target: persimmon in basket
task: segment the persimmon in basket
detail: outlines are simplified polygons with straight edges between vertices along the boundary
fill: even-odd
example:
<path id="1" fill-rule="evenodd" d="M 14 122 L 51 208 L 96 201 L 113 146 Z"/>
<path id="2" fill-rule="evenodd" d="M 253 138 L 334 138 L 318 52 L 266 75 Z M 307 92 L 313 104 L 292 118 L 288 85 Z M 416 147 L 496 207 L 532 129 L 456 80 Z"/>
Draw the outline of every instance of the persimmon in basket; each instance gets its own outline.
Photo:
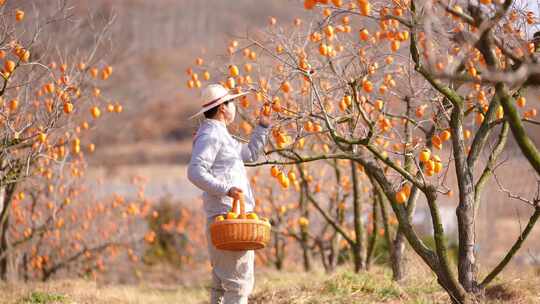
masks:
<path id="1" fill-rule="evenodd" d="M 268 220 L 264 218 L 259 218 L 256 213 L 245 213 L 245 204 L 243 197 L 239 200 L 234 200 L 231 210 L 224 215 L 218 215 L 210 226 L 211 238 L 212 242 L 216 248 L 223 250 L 241 251 L 244 250 L 254 250 L 263 248 L 269 243 L 271 226 Z"/>

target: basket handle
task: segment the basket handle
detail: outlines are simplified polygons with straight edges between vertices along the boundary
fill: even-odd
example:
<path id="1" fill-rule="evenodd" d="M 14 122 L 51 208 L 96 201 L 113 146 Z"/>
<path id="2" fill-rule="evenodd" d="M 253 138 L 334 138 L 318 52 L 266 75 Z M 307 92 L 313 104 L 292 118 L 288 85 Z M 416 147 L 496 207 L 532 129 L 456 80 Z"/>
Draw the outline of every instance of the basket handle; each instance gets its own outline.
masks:
<path id="1" fill-rule="evenodd" d="M 239 209 L 239 213 L 240 215 L 244 215 L 245 213 L 245 202 L 244 197 L 241 193 L 240 199 L 236 199 L 236 197 L 233 201 L 232 208 L 233 213 L 234 212 Z"/>

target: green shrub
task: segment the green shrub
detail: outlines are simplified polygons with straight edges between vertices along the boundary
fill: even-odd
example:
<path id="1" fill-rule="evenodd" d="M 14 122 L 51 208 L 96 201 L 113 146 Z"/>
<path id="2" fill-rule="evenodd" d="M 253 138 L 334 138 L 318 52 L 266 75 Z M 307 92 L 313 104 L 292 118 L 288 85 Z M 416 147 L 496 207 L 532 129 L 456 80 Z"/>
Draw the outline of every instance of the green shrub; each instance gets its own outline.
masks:
<path id="1" fill-rule="evenodd" d="M 149 229 L 156 233 L 155 241 L 148 247 L 143 257 L 143 262 L 151 265 L 164 262 L 180 268 L 182 265 L 182 258 L 184 255 L 186 246 L 189 241 L 189 236 L 185 233 L 178 233 L 175 229 L 169 230 L 163 228 L 168 224 L 172 222 L 176 223 L 182 218 L 178 202 L 172 202 L 170 198 L 166 197 L 161 200 L 153 209 L 158 212 L 159 216 L 157 217 L 149 216 L 147 219 Z"/>

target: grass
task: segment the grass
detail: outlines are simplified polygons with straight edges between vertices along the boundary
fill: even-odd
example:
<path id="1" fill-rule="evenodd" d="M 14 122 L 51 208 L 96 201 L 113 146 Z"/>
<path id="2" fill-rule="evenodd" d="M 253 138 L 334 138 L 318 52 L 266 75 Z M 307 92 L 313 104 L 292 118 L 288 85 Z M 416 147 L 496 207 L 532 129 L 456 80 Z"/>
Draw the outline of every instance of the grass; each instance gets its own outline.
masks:
<path id="1" fill-rule="evenodd" d="M 303 304 L 344 303 L 360 303 L 373 304 L 377 303 L 406 304 L 449 303 L 448 297 L 431 275 L 427 275 L 421 271 L 412 274 L 403 284 L 392 282 L 390 270 L 380 267 L 376 267 L 369 272 L 356 274 L 347 268 L 339 269 L 334 274 L 327 274 L 318 270 L 309 273 L 288 271 L 282 272 L 266 269 L 258 269 L 255 291 L 250 298 L 249 304 L 275 303 L 280 304 L 290 303 Z M 162 283 L 148 283 L 136 285 L 113 285 L 99 286 L 94 282 L 81 280 L 65 281 L 54 281 L 46 283 L 12 284 L 0 283 L 1 294 L 0 303 L 13 304 L 78 303 L 104 304 L 109 303 L 139 303 L 143 304 L 166 303 L 199 304 L 208 303 L 207 280 L 193 279 L 189 287 Z M 540 292 L 537 288 L 540 282 L 540 278 L 531 276 L 527 279 L 503 278 L 499 279 L 486 291 L 487 299 L 484 303 L 540 303 Z"/>
<path id="2" fill-rule="evenodd" d="M 23 304 L 37 304 L 58 303 L 65 303 L 65 296 L 60 294 L 50 294 L 45 292 L 41 292 L 37 291 L 39 292 L 32 292 L 27 296 L 22 299 L 21 299 L 20 303 Z"/>
<path id="3" fill-rule="evenodd" d="M 0 303 L 13 304 L 50 304 L 54 303 L 71 304 L 80 304 L 84 303 L 93 304 L 101 304 L 112 303 L 125 304 L 130 303 L 134 304 L 191 303 L 204 303 L 204 300 L 208 298 L 206 289 L 202 286 L 189 288 L 185 287 L 173 286 L 126 285 L 99 286 L 94 282 L 82 280 L 72 280 L 70 281 L 55 281 L 44 283 L 14 284 L 4 284 L 0 283 L 1 294 Z"/>
<path id="4" fill-rule="evenodd" d="M 336 273 L 329 275 L 322 272 L 315 272 L 308 274 L 295 274 L 291 273 L 275 277 L 269 276 L 256 291 L 251 299 L 253 303 L 311 303 L 316 304 L 331 303 L 446 303 L 448 299 L 438 286 L 434 280 L 416 280 L 400 285 L 391 280 L 391 275 L 385 268 L 376 268 L 368 273 L 361 273 L 357 274 L 347 269 L 340 269 Z"/>

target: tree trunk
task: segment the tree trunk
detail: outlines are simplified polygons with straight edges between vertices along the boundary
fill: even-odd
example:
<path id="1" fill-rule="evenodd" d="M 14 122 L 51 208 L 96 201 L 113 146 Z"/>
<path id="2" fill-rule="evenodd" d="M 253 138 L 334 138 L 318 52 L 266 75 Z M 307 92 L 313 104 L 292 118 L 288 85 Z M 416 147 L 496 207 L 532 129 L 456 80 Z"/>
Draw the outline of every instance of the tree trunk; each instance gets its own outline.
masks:
<path id="1" fill-rule="evenodd" d="M 7 235 L 9 222 L 8 211 L 8 202 L 6 199 L 6 191 L 5 187 L 1 187 L 0 190 L 0 251 L 0 280 L 4 281 L 7 280 L 8 264 L 8 260 L 7 255 L 3 254 L 8 250 L 8 244 Z"/>
<path id="2" fill-rule="evenodd" d="M 385 198 L 389 201 L 394 213 L 398 216 L 399 224 L 408 242 L 416 253 L 417 253 L 437 276 L 439 284 L 455 299 L 454 303 L 463 303 L 463 299 L 467 298 L 467 293 L 450 270 L 446 261 L 446 254 L 444 248 L 441 248 L 440 243 L 441 239 L 437 236 L 435 237 L 438 248 L 436 252 L 426 246 L 420 239 L 413 228 L 407 216 L 405 207 L 397 203 L 393 196 L 395 192 L 392 187 L 392 184 L 387 180 L 383 170 L 374 166 L 373 163 L 363 161 L 362 159 L 357 159 L 364 167 L 369 177 L 376 182 L 372 183 L 379 193 L 383 194 Z M 434 189 L 426 189 L 426 193 L 432 196 L 428 198 L 433 200 L 430 204 L 430 210 L 437 223 L 440 224 L 440 218 L 437 212 L 432 210 L 436 199 L 435 195 L 430 192 Z M 435 235 L 442 230 L 440 225 L 434 225 L 436 228 Z"/>
<path id="3" fill-rule="evenodd" d="M 301 227 L 301 245 L 303 253 L 303 264 L 305 272 L 311 271 L 311 254 L 308 242 L 309 238 L 307 231 L 308 227 Z M 300 193 L 300 205 L 302 216 L 309 220 L 309 212 L 307 206 L 307 201 L 302 190 Z M 303 190 L 308 191 L 307 188 Z"/>
<path id="4" fill-rule="evenodd" d="M 358 182 L 357 171 L 357 166 L 354 161 L 350 161 L 352 175 L 353 191 L 353 199 L 354 221 L 354 228 L 356 237 L 354 246 L 352 246 L 355 268 L 355 272 L 359 272 L 360 270 L 365 269 L 365 263 L 367 251 L 365 244 L 365 230 L 363 226 L 362 213 L 362 201 L 359 196 Z"/>
<path id="5" fill-rule="evenodd" d="M 377 224 L 379 219 L 378 212 L 379 208 L 378 206 L 379 198 L 376 193 L 377 192 L 374 192 L 372 208 L 372 212 L 373 216 L 372 217 L 372 229 L 371 236 L 369 237 L 367 253 L 366 260 L 366 270 L 370 270 L 373 255 L 378 233 L 377 234 L 378 229 L 378 225 Z"/>
<path id="6" fill-rule="evenodd" d="M 302 230 L 301 235 L 301 243 L 303 254 L 303 261 L 304 271 L 308 272 L 311 271 L 311 254 L 308 242 L 308 236 L 306 232 Z"/>
<path id="7" fill-rule="evenodd" d="M 391 265 L 393 273 L 393 280 L 399 282 L 403 280 L 406 274 L 405 245 L 405 237 L 402 228 L 398 227 L 395 238 L 391 245 L 392 250 L 390 251 Z M 417 187 L 413 186 L 411 195 L 407 202 L 406 208 L 408 221 L 411 222 L 416 208 L 416 203 L 419 193 Z M 414 159 L 410 150 L 406 148 L 404 155 L 404 162 L 406 171 L 413 175 L 414 173 Z M 412 142 L 412 129 L 410 121 L 406 121 L 404 131 L 407 142 Z M 406 114 L 409 118 L 412 113 L 411 99 L 406 95 L 405 100 L 407 107 Z M 426 135 L 426 142 L 430 143 L 428 139 L 432 136 L 434 131 L 434 127 Z M 381 200 L 383 200 L 383 196 L 381 194 Z M 421 176 L 418 173 L 417 176 Z"/>
<path id="8" fill-rule="evenodd" d="M 283 243 L 282 237 L 280 233 L 276 231 L 275 233 L 274 231 L 274 245 L 275 255 L 274 264 L 277 270 L 282 270 L 283 266 L 284 252 L 283 253 L 284 247 L 283 245 L 282 247 L 282 241 Z"/>
<path id="9" fill-rule="evenodd" d="M 405 242 L 404 234 L 398 229 L 396 236 L 393 242 L 393 249 L 391 252 L 391 264 L 393 275 L 393 280 L 398 282 L 402 281 L 405 277 L 406 271 L 406 266 L 404 253 L 405 253 Z"/>
<path id="10" fill-rule="evenodd" d="M 328 261 L 329 273 L 334 272 L 337 266 L 340 249 L 339 247 L 341 239 L 341 235 L 335 232 L 334 236 L 331 241 L 330 247 L 330 251 L 328 259 Z"/>
<path id="11" fill-rule="evenodd" d="M 400 237 L 398 227 L 398 234 L 396 235 L 396 241 L 393 242 L 391 238 L 388 220 L 388 215 L 385 204 L 384 195 L 381 193 L 377 193 L 377 196 L 381 212 L 381 216 L 385 233 L 384 237 L 387 241 L 390 259 L 390 265 L 392 269 L 393 273 L 393 279 L 397 281 L 401 280 L 404 276 L 404 268 L 402 256 L 403 256 L 403 248 L 400 252 L 396 252 L 396 242 L 398 240 L 404 248 L 403 237 L 403 232 Z"/>
<path id="12" fill-rule="evenodd" d="M 329 273 L 330 271 L 330 267 L 328 263 L 328 260 L 326 255 L 323 241 L 321 239 L 317 239 L 316 241 L 316 245 L 317 245 L 319 249 L 319 253 L 321 258 L 321 262 L 324 268 L 326 273 Z"/>
<path id="13" fill-rule="evenodd" d="M 6 220 L 2 225 L 0 235 L 0 255 L 3 255 L 3 257 L 0 257 L 0 279 L 1 281 L 5 281 L 7 280 L 8 272 L 8 258 L 9 254 L 5 255 L 4 254 L 8 249 L 7 234 L 8 222 L 10 221 Z"/>
<path id="14" fill-rule="evenodd" d="M 452 141 L 454 154 L 456 173 L 459 190 L 459 204 L 456 211 L 458 223 L 459 243 L 459 252 L 458 273 L 459 281 L 463 287 L 468 292 L 476 292 L 476 264 L 474 248 L 475 244 L 475 235 L 474 226 L 475 222 L 474 213 L 474 191 L 473 176 L 467 161 L 464 143 L 462 122 L 463 118 L 462 108 L 455 105 L 451 115 Z"/>
<path id="15" fill-rule="evenodd" d="M 402 228 L 398 228 L 395 238 L 393 242 L 393 249 L 391 257 L 392 268 L 393 272 L 393 280 L 400 282 L 405 278 L 406 274 L 406 269 L 405 240 L 405 236 L 403 232 Z M 415 187 L 413 187 L 410 197 L 407 203 L 407 215 L 409 222 L 412 222 L 414 212 L 416 208 L 416 204 L 419 194 L 419 190 Z"/>
<path id="16" fill-rule="evenodd" d="M 27 253 L 23 253 L 22 260 L 22 271 L 23 269 L 22 277 L 25 283 L 29 281 L 29 266 L 30 260 L 29 262 Z"/>

